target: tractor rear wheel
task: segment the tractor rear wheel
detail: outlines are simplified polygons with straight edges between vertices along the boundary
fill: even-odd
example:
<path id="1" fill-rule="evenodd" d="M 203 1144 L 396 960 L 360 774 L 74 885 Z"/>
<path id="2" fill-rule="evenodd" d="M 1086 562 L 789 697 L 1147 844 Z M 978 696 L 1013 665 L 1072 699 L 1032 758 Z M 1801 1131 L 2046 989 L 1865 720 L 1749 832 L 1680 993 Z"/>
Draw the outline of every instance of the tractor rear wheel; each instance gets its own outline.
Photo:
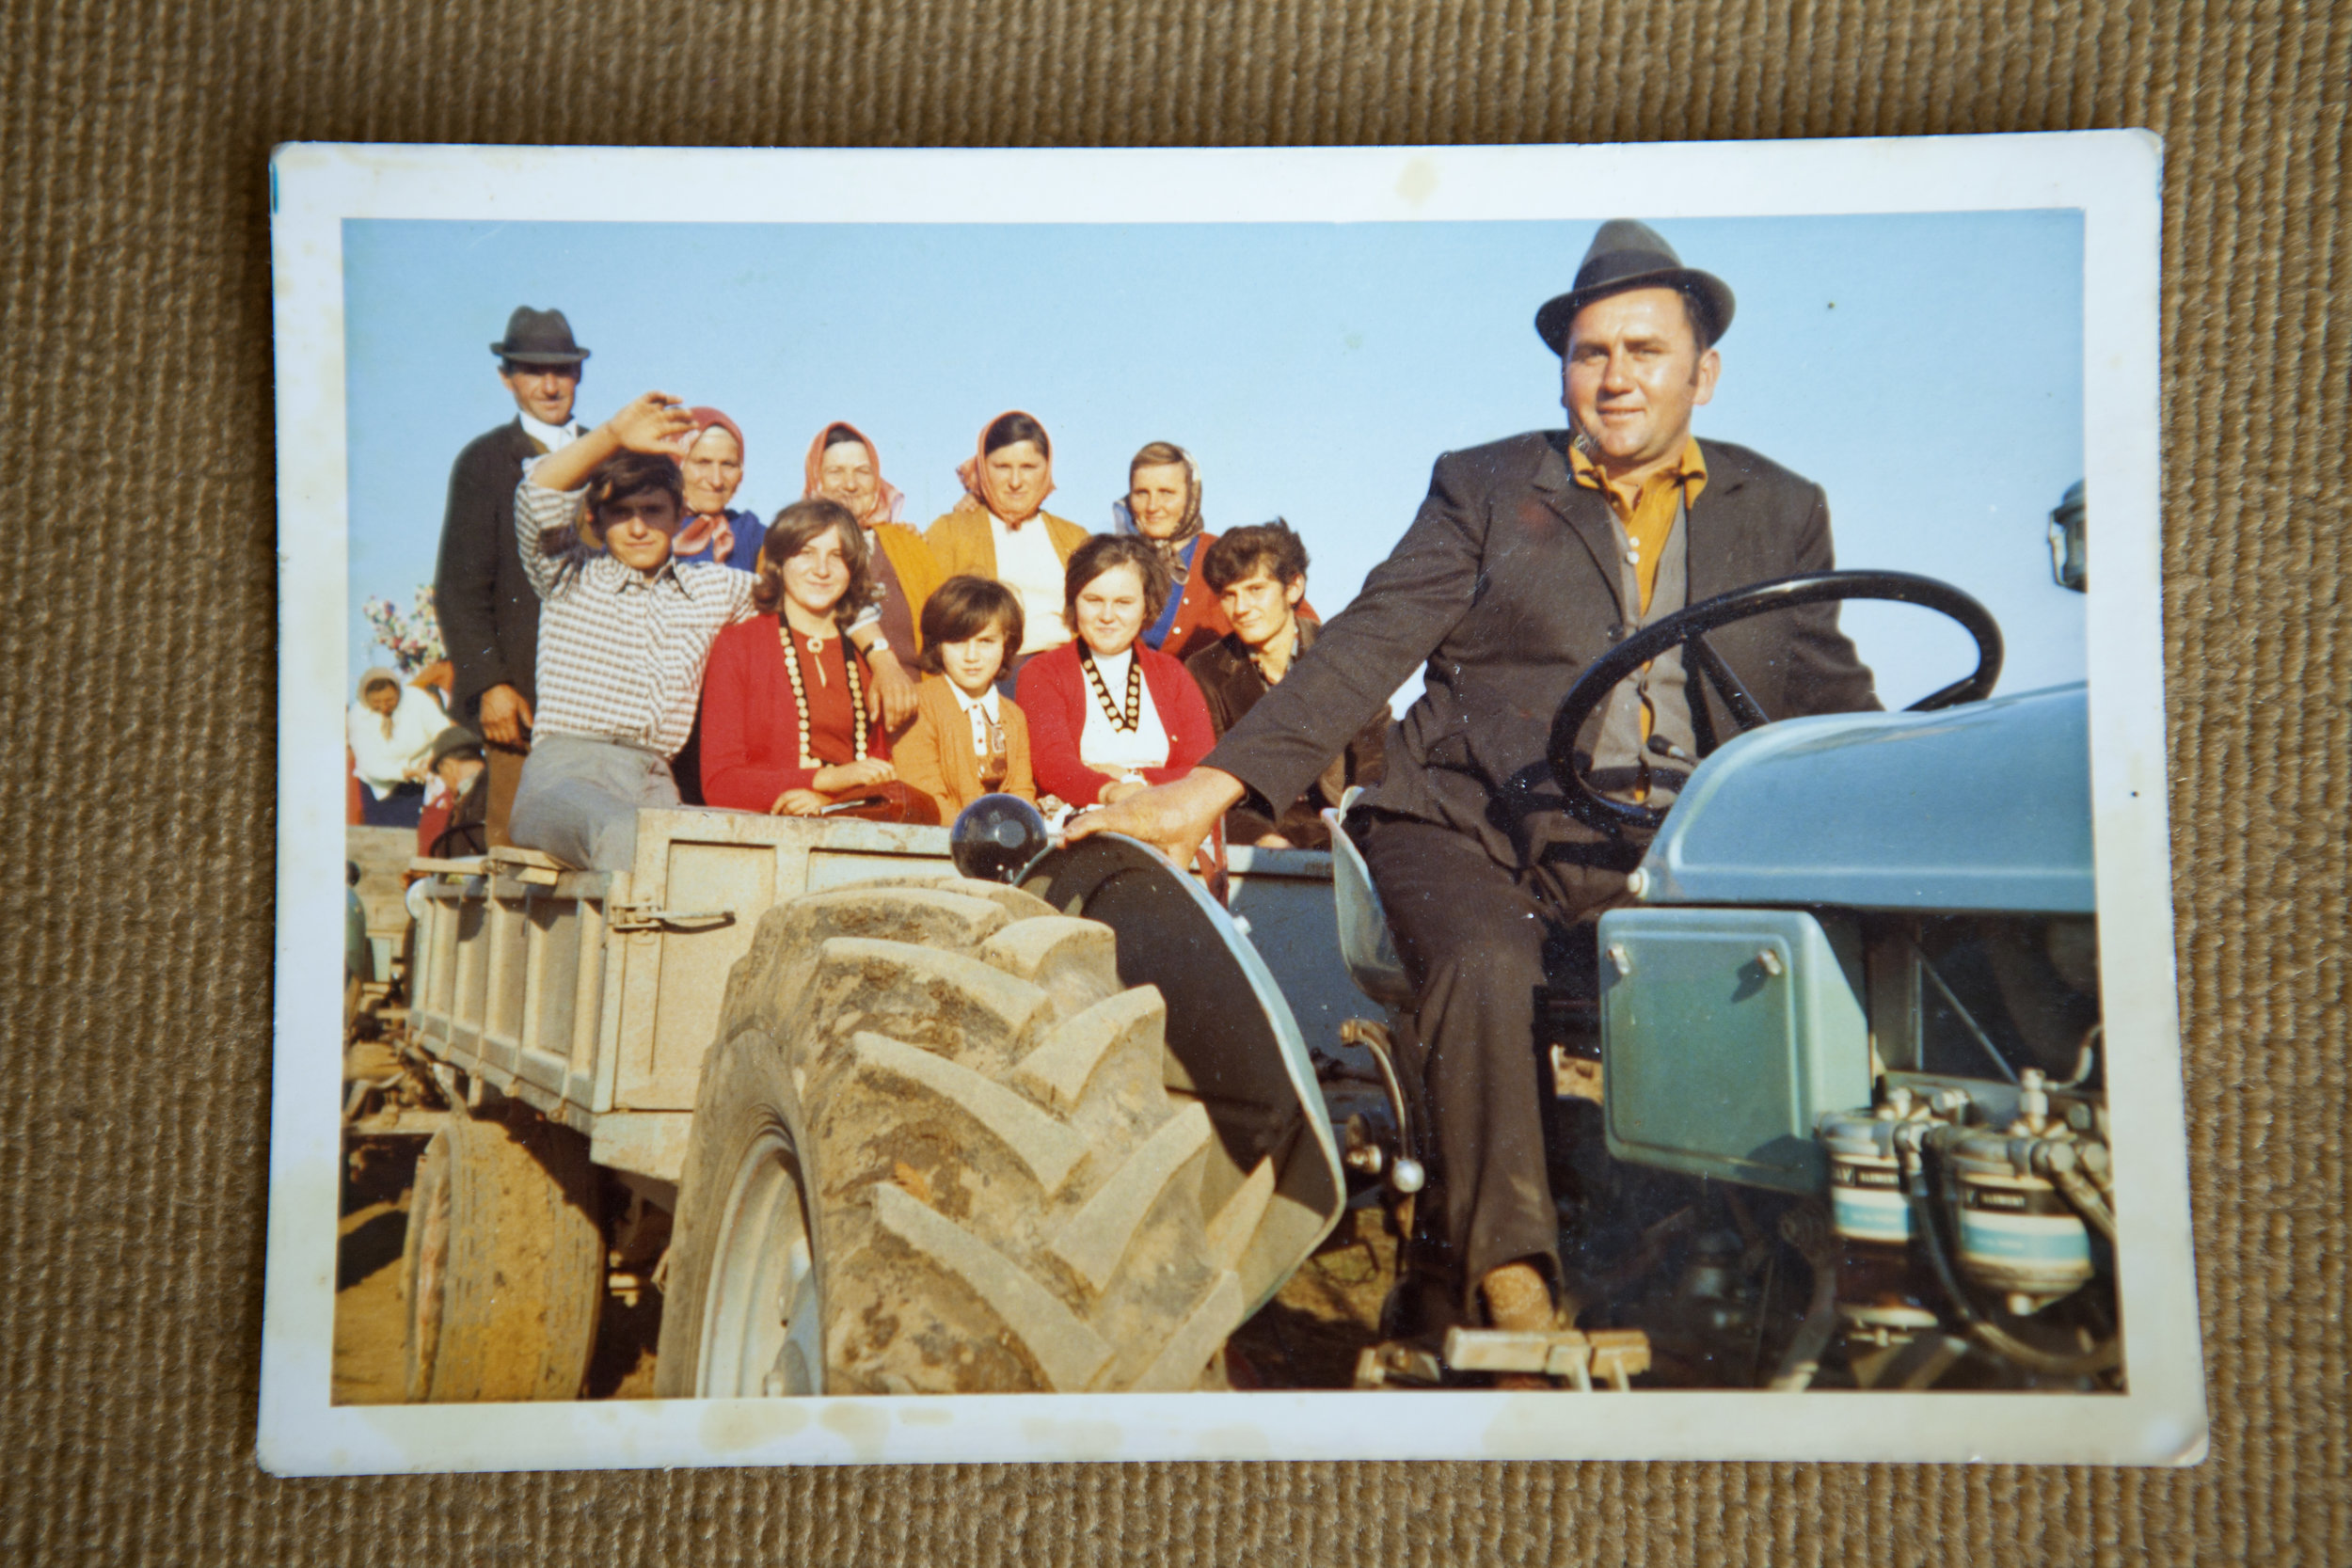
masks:
<path id="1" fill-rule="evenodd" d="M 583 1137 L 514 1106 L 503 1116 L 472 1117 L 460 1106 L 433 1137 L 418 1165 L 404 1247 L 405 1390 L 410 1403 L 568 1400 L 578 1396 L 593 1350 L 605 1286 L 606 1253 L 599 1213 L 599 1186 Z"/>
<path id="2" fill-rule="evenodd" d="M 1111 931 L 1000 885 L 946 879 L 809 894 L 769 911 L 729 980 L 719 1041 L 705 1064 L 674 1240 L 656 1387 L 662 1396 L 1186 1389 L 1200 1386 L 1245 1305 L 1239 1279 L 1201 1213 L 1200 1180 L 1213 1128 L 1200 1104 L 1173 1099 L 1163 1085 L 1164 1002 L 1153 987 L 1121 988 Z"/>

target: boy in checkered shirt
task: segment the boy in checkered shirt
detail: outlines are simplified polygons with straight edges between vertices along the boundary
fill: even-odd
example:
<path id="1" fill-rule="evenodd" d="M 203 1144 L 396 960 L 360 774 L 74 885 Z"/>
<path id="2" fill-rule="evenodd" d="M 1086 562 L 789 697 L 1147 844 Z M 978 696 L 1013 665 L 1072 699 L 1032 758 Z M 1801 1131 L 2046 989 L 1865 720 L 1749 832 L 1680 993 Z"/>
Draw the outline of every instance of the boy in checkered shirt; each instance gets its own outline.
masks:
<path id="1" fill-rule="evenodd" d="M 516 792 L 510 831 L 513 843 L 592 870 L 633 869 L 637 809 L 680 804 L 670 765 L 692 729 L 708 650 L 721 628 L 752 616 L 754 575 L 721 564 L 673 561 L 672 538 L 684 520 L 682 474 L 674 453 L 694 424 L 677 399 L 649 391 L 573 443 L 527 466 L 516 494 L 515 521 L 521 562 L 541 599 L 537 695 L 531 752 Z"/>

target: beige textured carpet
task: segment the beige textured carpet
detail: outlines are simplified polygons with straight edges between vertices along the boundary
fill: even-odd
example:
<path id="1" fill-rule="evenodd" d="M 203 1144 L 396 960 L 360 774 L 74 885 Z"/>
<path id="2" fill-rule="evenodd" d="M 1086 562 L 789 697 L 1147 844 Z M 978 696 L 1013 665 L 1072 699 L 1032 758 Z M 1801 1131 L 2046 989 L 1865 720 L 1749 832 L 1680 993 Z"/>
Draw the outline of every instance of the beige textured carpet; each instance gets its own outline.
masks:
<path id="1" fill-rule="evenodd" d="M 2346 256 L 2342 207 L 2352 8 L 2339 4 L 1884 4 L 1878 0 L 1734 0 L 1701 6 L 1490 0 L 1457 5 L 914 0 L 902 6 L 552 5 L 10 2 L 0 21 L 0 483 L 14 558 L 0 587 L 8 910 L 0 926 L 0 1560 L 188 1563 L 964 1562 L 1470 1563 L 2352 1562 L 2346 1386 L 2345 951 L 2352 632 L 2342 590 L 2351 327 L 2328 310 Z M 1815 1466 L 1250 1465 L 528 1476 L 276 1482 L 254 1468 L 272 934 L 273 524 L 265 153 L 279 139 L 681 143 L 1126 144 L 1584 140 L 1934 133 L 2148 125 L 2166 135 L 2167 595 L 2177 892 L 2200 1283 L 2213 1400 L 2214 1458 L 2192 1472 Z"/>

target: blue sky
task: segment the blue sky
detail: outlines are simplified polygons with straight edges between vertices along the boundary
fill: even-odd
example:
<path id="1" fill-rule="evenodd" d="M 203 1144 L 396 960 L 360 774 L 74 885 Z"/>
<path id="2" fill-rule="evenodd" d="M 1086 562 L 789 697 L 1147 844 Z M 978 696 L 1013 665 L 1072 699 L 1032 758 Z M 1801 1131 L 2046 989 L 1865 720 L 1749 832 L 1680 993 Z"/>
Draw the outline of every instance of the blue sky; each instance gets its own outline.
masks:
<path id="1" fill-rule="evenodd" d="M 1558 362 L 1532 331 L 1535 307 L 1568 286 L 1597 222 L 1203 225 L 662 225 L 351 220 L 344 225 L 350 483 L 350 679 L 380 658 L 358 607 L 370 595 L 406 602 L 432 575 L 450 464 L 466 440 L 514 415 L 487 348 L 516 304 L 562 308 L 592 352 L 579 406 L 591 423 L 648 387 L 725 409 L 747 432 L 746 480 L 736 503 L 768 515 L 798 497 L 803 451 L 818 427 L 846 418 L 871 436 L 917 527 L 945 511 L 958 494 L 953 469 L 994 414 L 1017 406 L 1040 416 L 1055 439 L 1055 513 L 1103 529 L 1138 445 L 1173 439 L 1200 459 L 1213 531 L 1285 515 L 1310 545 L 1311 597 L 1327 616 L 1342 608 L 1410 521 L 1439 451 L 1560 422 Z M 2082 225 L 2074 211 L 1668 221 L 1657 225 L 1689 263 L 1724 276 L 1740 299 L 1716 398 L 1695 420 L 1699 435 L 1747 444 L 1827 487 L 1840 565 L 1900 567 L 1954 581 L 1989 604 L 2008 638 L 2007 691 L 2082 677 L 2083 600 L 2050 582 L 2043 519 L 2082 468 Z M 1895 706 L 1953 679 L 1967 667 L 1967 640 L 1923 610 L 1850 605 L 1845 620 Z"/>

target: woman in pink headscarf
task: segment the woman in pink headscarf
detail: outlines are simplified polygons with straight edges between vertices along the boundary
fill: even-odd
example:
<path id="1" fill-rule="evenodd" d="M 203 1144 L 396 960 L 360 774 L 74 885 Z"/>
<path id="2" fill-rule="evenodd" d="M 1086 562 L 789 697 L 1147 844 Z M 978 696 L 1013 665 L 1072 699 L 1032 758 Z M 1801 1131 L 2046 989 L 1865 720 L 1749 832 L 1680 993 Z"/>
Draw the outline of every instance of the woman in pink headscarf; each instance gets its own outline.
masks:
<path id="1" fill-rule="evenodd" d="M 803 499 L 821 496 L 838 501 L 855 516 L 866 534 L 874 579 L 882 591 L 878 606 L 882 628 L 890 646 L 911 665 L 921 646 L 920 626 L 924 603 L 945 579 L 921 534 L 899 519 L 903 494 L 881 476 L 878 455 L 871 440 L 848 421 L 834 420 L 818 432 L 805 461 Z"/>
<path id="2" fill-rule="evenodd" d="M 736 422 L 717 408 L 698 406 L 690 410 L 695 426 L 678 458 L 684 478 L 684 525 L 673 540 L 673 560 L 677 562 L 708 562 L 755 571 L 766 528 L 753 512 L 728 509 L 742 479 L 745 446 L 742 434 Z"/>

